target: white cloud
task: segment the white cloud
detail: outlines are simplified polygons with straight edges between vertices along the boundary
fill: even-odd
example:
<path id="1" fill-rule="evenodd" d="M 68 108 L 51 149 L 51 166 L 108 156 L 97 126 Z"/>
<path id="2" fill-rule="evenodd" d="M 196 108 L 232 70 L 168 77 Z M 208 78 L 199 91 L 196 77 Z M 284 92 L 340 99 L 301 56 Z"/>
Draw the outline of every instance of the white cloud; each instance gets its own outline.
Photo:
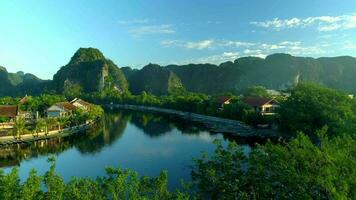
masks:
<path id="1" fill-rule="evenodd" d="M 169 24 L 165 24 L 161 25 L 150 25 L 138 27 L 130 30 L 129 33 L 134 36 L 138 36 L 156 34 L 171 34 L 175 33 L 175 30 L 173 29 L 173 25 Z"/>
<path id="2" fill-rule="evenodd" d="M 211 39 L 206 39 L 208 40 L 195 41 L 191 41 L 173 40 L 165 40 L 161 42 L 161 46 L 162 45 L 165 47 L 170 47 L 175 46 L 182 47 L 188 49 L 195 49 L 200 50 L 205 49 L 212 48 L 213 44 L 214 46 L 215 41 Z"/>
<path id="3" fill-rule="evenodd" d="M 239 57 L 240 53 L 238 52 L 225 52 L 224 51 L 223 56 L 228 58 L 235 59 Z"/>
<path id="4" fill-rule="evenodd" d="M 201 40 L 203 41 L 193 42 L 187 42 L 184 46 L 189 49 L 200 49 L 198 50 L 204 49 L 211 48 L 214 43 L 214 40 Z"/>
<path id="5" fill-rule="evenodd" d="M 122 25 L 133 25 L 142 24 L 146 24 L 152 21 L 149 19 L 132 19 L 130 20 L 119 20 L 118 23 Z"/>
<path id="6" fill-rule="evenodd" d="M 304 55 L 319 54 L 323 53 L 322 46 L 319 45 L 315 46 L 303 46 L 303 44 L 299 41 L 284 41 L 276 43 L 262 43 L 258 42 L 254 43 L 252 42 L 230 41 L 224 41 L 222 45 L 223 46 L 228 46 L 235 47 L 241 49 L 244 54 L 247 55 L 264 55 L 279 52 L 289 53 L 295 55 Z M 264 57 L 262 56 L 257 56 L 260 57 Z"/>
<path id="7" fill-rule="evenodd" d="M 260 27 L 267 28 L 279 31 L 284 29 L 297 28 L 303 28 L 313 26 L 315 26 L 319 31 L 324 32 L 330 31 L 339 30 L 351 29 L 356 28 L 356 14 L 348 14 L 350 15 L 330 16 L 322 16 L 303 18 L 299 18 L 283 19 L 275 18 L 271 20 L 264 21 L 252 22 L 250 24 Z"/>
<path id="8" fill-rule="evenodd" d="M 240 54 L 239 52 L 224 52 L 221 54 L 213 55 L 201 58 L 196 59 L 194 62 L 201 63 L 208 63 L 219 64 L 223 62 L 230 61 L 234 60 L 238 58 Z"/>
<path id="9" fill-rule="evenodd" d="M 236 41 L 232 41 L 226 40 L 224 41 L 223 41 L 219 44 L 222 46 L 233 46 L 238 48 L 239 47 L 249 47 L 254 45 L 254 43 L 248 42 Z"/>
<path id="10" fill-rule="evenodd" d="M 166 40 L 161 42 L 161 45 L 165 47 L 179 47 L 187 49 L 195 49 L 199 50 L 206 49 L 212 49 L 216 52 L 222 52 L 202 58 L 198 58 L 194 60 L 189 60 L 192 62 L 206 62 L 218 64 L 219 63 L 230 60 L 234 60 L 241 56 L 252 56 L 264 58 L 268 55 L 275 53 L 286 53 L 297 56 L 319 56 L 324 54 L 330 52 L 330 44 L 326 43 L 320 43 L 312 45 L 306 45 L 299 41 L 284 41 L 272 43 L 253 42 L 245 41 L 223 40 L 217 40 L 209 39 L 195 42 L 178 40 Z M 347 46 L 350 48 L 353 46 L 349 45 Z"/>

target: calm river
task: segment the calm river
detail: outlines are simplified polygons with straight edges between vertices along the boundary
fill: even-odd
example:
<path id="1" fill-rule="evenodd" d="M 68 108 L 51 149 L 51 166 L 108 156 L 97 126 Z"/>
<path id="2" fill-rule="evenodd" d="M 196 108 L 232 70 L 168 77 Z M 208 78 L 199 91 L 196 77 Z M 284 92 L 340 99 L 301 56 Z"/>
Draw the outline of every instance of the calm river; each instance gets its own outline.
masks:
<path id="1" fill-rule="evenodd" d="M 55 139 L 47 141 L 42 141 L 29 145 L 6 147 L 0 147 L 0 166 L 5 172 L 9 172 L 13 167 L 19 167 L 21 180 L 27 177 L 30 169 L 35 168 L 40 174 L 44 174 L 49 168 L 47 161 L 48 156 L 52 155 L 56 155 L 57 160 L 56 165 L 57 170 L 67 182 L 72 176 L 89 177 L 105 176 L 105 168 L 110 166 L 114 167 L 129 168 L 136 171 L 141 175 L 153 176 L 159 174 L 161 170 L 167 170 L 169 175 L 169 188 L 180 187 L 180 179 L 190 180 L 190 167 L 193 163 L 192 159 L 200 156 L 202 152 L 214 152 L 215 146 L 211 143 L 215 139 L 221 139 L 225 145 L 228 139 L 221 134 L 212 133 L 203 129 L 200 125 L 167 116 L 161 116 L 156 114 L 120 110 L 116 111 L 108 111 L 96 128 L 81 135 L 63 139 Z M 243 146 L 245 151 L 249 152 L 249 143 L 240 139 L 232 139 Z"/>

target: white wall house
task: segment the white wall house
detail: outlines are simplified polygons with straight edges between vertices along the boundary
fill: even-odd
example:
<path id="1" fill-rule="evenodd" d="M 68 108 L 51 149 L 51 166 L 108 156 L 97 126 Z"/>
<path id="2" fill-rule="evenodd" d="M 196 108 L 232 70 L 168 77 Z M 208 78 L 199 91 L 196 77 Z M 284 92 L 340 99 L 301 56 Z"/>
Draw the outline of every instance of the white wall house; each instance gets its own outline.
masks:
<path id="1" fill-rule="evenodd" d="M 63 117 L 72 115 L 76 107 L 71 104 L 72 103 L 66 102 L 61 102 L 53 105 L 47 109 L 47 117 Z"/>

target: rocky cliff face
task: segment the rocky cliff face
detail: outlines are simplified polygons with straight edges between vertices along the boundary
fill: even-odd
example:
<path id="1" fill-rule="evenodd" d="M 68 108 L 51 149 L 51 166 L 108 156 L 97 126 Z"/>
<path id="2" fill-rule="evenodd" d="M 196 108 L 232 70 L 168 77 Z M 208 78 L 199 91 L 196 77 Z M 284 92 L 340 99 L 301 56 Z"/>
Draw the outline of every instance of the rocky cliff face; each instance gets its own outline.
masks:
<path id="1" fill-rule="evenodd" d="M 55 89 L 59 92 L 63 92 L 70 87 L 78 87 L 84 92 L 99 92 L 107 88 L 112 88 L 122 92 L 126 91 L 128 88 L 128 84 L 124 75 L 120 69 L 110 60 L 105 58 L 103 54 L 97 49 L 91 48 L 80 48 L 74 55 L 66 66 L 61 67 L 61 69 L 54 75 L 53 80 L 53 85 Z"/>
<path id="2" fill-rule="evenodd" d="M 255 57 L 244 57 L 236 60 L 223 63 L 219 65 L 207 64 L 171 65 L 163 67 L 151 63 L 139 70 L 126 67 L 120 69 L 110 60 L 106 58 L 98 49 L 90 48 L 80 48 L 73 56 L 67 65 L 63 66 L 54 76 L 52 81 L 44 81 L 31 74 L 21 72 L 9 73 L 4 67 L 0 67 L 0 96 L 12 95 L 17 96 L 28 94 L 39 94 L 49 90 L 54 90 L 60 93 L 72 88 L 76 91 L 89 92 L 100 92 L 108 88 L 122 92 L 128 91 L 130 82 L 130 91 L 135 94 L 145 91 L 158 95 L 163 95 L 184 90 L 209 94 L 214 94 L 228 92 L 240 92 L 247 87 L 259 85 L 272 89 L 286 89 L 300 82 L 308 81 L 318 83 L 333 88 L 356 94 L 356 58 L 346 56 L 316 59 L 305 57 L 297 57 L 286 54 L 275 54 L 268 56 L 264 59 Z"/>

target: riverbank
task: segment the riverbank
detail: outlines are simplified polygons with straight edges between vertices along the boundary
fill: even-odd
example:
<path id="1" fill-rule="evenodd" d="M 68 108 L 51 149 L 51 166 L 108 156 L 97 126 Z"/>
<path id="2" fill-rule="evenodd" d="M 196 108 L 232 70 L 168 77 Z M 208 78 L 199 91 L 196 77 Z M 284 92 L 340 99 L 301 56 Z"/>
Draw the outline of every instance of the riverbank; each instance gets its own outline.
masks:
<path id="1" fill-rule="evenodd" d="M 156 107 L 146 106 L 133 105 L 123 104 L 116 104 L 112 105 L 108 105 L 108 107 L 113 108 L 125 109 L 132 110 L 150 112 L 166 114 L 175 116 L 184 119 L 200 123 L 202 124 L 212 132 L 223 133 L 229 134 L 234 136 L 245 137 L 273 138 L 277 138 L 282 137 L 281 133 L 273 130 L 267 129 L 256 129 L 247 125 L 240 121 L 211 116 L 204 115 L 193 113 L 176 110 Z"/>
<path id="2" fill-rule="evenodd" d="M 26 143 L 30 143 L 36 141 L 43 140 L 60 137 L 66 137 L 75 134 L 83 132 L 89 129 L 94 122 L 90 122 L 76 126 L 66 128 L 59 130 L 54 130 L 46 132 L 42 132 L 29 134 L 20 135 L 22 136 L 20 138 L 16 138 L 13 136 L 4 136 L 0 137 L 0 146 L 18 144 Z"/>

